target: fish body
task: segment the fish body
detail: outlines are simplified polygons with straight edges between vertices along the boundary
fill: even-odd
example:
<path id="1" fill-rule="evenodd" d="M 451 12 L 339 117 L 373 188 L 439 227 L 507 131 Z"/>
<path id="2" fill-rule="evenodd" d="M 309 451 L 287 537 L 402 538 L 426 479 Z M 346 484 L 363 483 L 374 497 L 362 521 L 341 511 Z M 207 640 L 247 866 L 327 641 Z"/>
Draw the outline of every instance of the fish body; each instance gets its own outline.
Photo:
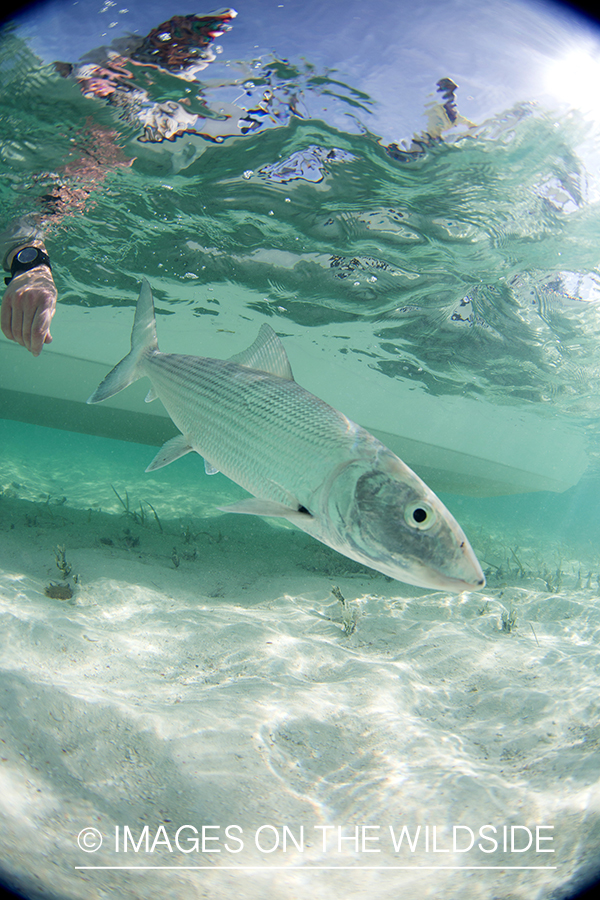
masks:
<path id="1" fill-rule="evenodd" d="M 208 474 L 220 471 L 254 496 L 225 508 L 231 512 L 284 517 L 332 549 L 400 581 L 428 588 L 456 591 L 481 588 L 485 583 L 483 572 L 460 526 L 434 493 L 402 461 L 371 434 L 295 382 L 283 344 L 272 329 L 264 323 L 253 346 L 228 360 L 164 353 L 158 350 L 152 294 L 148 282 L 144 280 L 136 309 L 130 352 L 106 377 L 89 399 L 88 404 L 103 401 L 145 375 L 153 384 L 146 401 L 159 397 L 181 434 L 165 443 L 146 471 L 155 470 L 194 450 L 203 457 Z"/>

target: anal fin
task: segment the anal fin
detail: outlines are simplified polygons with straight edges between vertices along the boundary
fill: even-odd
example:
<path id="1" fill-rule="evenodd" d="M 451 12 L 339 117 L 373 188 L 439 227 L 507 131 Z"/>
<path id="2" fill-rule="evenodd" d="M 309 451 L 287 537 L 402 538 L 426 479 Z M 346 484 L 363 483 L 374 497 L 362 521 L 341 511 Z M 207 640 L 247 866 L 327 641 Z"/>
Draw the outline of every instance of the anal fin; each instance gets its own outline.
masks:
<path id="1" fill-rule="evenodd" d="M 170 464 L 193 450 L 188 438 L 181 434 L 171 439 L 164 444 L 145 471 L 148 472 L 156 470 Z"/>

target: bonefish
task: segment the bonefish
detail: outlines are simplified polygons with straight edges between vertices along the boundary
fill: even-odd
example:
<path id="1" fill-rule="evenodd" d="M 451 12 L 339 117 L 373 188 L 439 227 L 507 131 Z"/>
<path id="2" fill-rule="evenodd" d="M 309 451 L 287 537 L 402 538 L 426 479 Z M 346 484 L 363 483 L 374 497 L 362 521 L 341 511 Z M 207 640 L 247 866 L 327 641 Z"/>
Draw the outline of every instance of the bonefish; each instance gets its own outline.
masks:
<path id="1" fill-rule="evenodd" d="M 400 581 L 427 588 L 457 592 L 484 586 L 484 574 L 462 529 L 440 500 L 410 468 L 370 433 L 296 383 L 282 341 L 268 324 L 263 324 L 253 345 L 227 360 L 163 353 L 158 350 L 153 300 L 149 283 L 142 281 L 131 338 L 131 352 L 113 368 L 87 401 L 93 404 L 107 399 L 146 375 L 153 385 L 145 401 L 159 398 L 181 434 L 166 442 L 145 471 L 154 471 L 193 451 L 203 456 L 207 474 L 222 473 L 253 495 L 224 509 L 229 512 L 284 517 L 310 535 L 344 555 Z"/>

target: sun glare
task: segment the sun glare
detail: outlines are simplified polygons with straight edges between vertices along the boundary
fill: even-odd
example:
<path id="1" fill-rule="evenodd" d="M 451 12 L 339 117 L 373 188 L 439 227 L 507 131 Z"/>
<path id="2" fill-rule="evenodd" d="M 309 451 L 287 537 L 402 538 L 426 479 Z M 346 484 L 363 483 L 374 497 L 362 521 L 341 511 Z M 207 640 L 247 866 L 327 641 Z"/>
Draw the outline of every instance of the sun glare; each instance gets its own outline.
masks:
<path id="1" fill-rule="evenodd" d="M 567 103 L 572 107 L 593 115 L 595 119 L 600 120 L 600 94 L 598 90 L 600 83 L 600 51 L 592 52 L 583 48 L 574 49 L 553 62 L 549 67 L 546 77 L 546 88 L 559 100 Z"/>

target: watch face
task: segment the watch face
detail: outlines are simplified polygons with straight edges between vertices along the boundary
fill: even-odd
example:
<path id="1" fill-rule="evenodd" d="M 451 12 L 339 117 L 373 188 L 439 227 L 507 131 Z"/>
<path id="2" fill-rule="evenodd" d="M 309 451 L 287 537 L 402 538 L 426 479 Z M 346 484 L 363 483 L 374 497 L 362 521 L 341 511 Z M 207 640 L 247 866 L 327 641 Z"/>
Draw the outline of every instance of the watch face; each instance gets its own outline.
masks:
<path id="1" fill-rule="evenodd" d="M 38 249 L 33 247 L 26 247 L 20 251 L 17 255 L 17 259 L 19 263 L 25 264 L 31 262 L 37 258 L 38 253 Z"/>

